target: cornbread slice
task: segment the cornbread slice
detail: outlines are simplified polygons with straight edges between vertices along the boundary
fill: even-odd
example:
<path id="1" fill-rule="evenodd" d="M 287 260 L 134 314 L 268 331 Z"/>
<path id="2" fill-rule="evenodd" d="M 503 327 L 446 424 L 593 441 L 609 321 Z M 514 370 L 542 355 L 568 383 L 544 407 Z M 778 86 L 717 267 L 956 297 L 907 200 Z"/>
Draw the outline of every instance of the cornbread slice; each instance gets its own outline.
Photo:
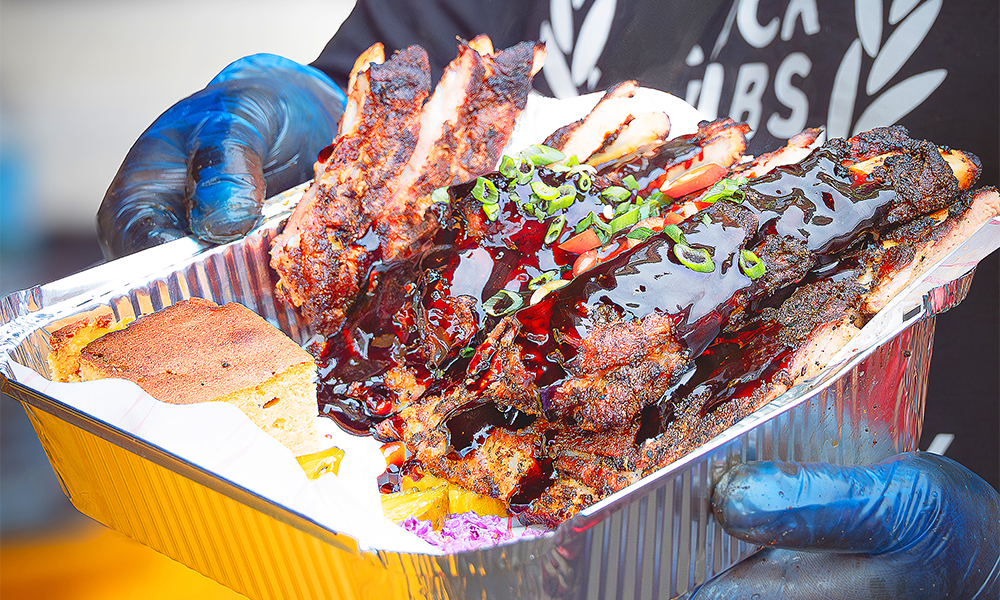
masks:
<path id="1" fill-rule="evenodd" d="M 86 345 L 79 354 L 79 377 L 84 381 L 108 378 L 120 378 L 133 381 L 155 398 L 168 403 L 228 402 L 241 410 L 257 425 L 297 454 L 310 452 L 316 435 L 314 421 L 318 414 L 316 395 L 316 365 L 313 357 L 282 332 L 242 305 L 231 303 L 221 306 L 201 298 L 191 298 L 138 319 L 123 329 L 107 333 Z"/>
<path id="2" fill-rule="evenodd" d="M 64 382 L 76 382 L 81 381 L 79 373 L 80 364 L 79 359 L 80 353 L 87 344 L 111 331 L 125 327 L 126 323 L 116 322 L 113 315 L 109 313 L 99 315 L 83 317 L 53 332 L 50 338 L 51 351 L 48 358 L 53 380 Z"/>

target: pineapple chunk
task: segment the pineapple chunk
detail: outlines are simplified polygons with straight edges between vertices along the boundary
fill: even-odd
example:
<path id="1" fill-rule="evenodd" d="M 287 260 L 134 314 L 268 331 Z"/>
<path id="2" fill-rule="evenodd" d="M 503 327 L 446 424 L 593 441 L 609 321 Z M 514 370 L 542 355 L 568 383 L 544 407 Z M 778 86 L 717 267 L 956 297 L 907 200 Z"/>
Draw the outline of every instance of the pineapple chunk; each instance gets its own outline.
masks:
<path id="1" fill-rule="evenodd" d="M 473 512 L 481 516 L 491 515 L 505 517 L 509 515 L 507 508 L 503 501 L 481 494 L 429 474 L 425 474 L 418 481 L 406 476 L 402 479 L 401 486 L 402 490 L 426 490 L 441 486 L 446 486 L 448 490 L 449 510 L 451 514 L 459 514 L 467 512 Z"/>
<path id="2" fill-rule="evenodd" d="M 434 529 L 440 529 L 449 513 L 449 499 L 448 488 L 445 484 L 425 490 L 412 489 L 381 495 L 382 507 L 385 517 L 398 524 L 411 516 L 431 522 Z"/>
<path id="3" fill-rule="evenodd" d="M 471 512 L 481 516 L 491 515 L 505 517 L 509 515 L 506 505 L 501 500 L 477 493 L 471 490 L 452 484 L 449 488 L 449 506 L 452 513 L 457 514 Z"/>
<path id="4" fill-rule="evenodd" d="M 336 447 L 331 447 L 329 449 L 309 454 L 295 457 L 305 472 L 308 478 L 313 479 L 317 479 L 322 475 L 328 472 L 338 474 L 339 470 L 339 465 L 344 455 L 344 451 Z"/>

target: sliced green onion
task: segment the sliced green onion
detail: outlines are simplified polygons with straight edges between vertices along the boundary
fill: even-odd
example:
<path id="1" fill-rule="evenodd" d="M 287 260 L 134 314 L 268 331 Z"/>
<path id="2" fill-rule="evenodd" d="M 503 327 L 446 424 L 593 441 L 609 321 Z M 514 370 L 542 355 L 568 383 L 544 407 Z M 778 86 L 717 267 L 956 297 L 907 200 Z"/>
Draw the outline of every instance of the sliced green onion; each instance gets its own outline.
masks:
<path id="1" fill-rule="evenodd" d="M 601 197 L 613 199 L 619 201 L 619 202 L 631 199 L 631 191 L 621 186 L 611 186 L 600 192 Z"/>
<path id="2" fill-rule="evenodd" d="M 647 197 L 646 201 L 651 204 L 662 205 L 662 199 L 666 196 L 662 191 L 656 190 Z"/>
<path id="3" fill-rule="evenodd" d="M 503 316 L 512 313 L 522 306 L 524 302 L 521 296 L 505 289 L 503 289 L 485 301 L 483 305 L 484 312 L 492 316 Z"/>
<path id="4" fill-rule="evenodd" d="M 488 179 L 483 177 L 478 177 L 473 187 L 472 192 L 473 197 L 485 204 L 497 204 L 499 199 L 499 193 L 494 183 Z"/>
<path id="5" fill-rule="evenodd" d="M 656 202 L 647 202 L 639 205 L 639 212 L 640 220 L 660 215 L 660 205 Z"/>
<path id="6" fill-rule="evenodd" d="M 509 191 L 508 194 L 509 198 L 519 206 L 521 205 L 522 201 L 521 197 L 518 193 L 514 191 Z"/>
<path id="7" fill-rule="evenodd" d="M 500 214 L 500 209 L 499 204 L 493 203 L 483 203 L 482 206 L 483 210 L 487 217 L 491 221 L 496 221 Z"/>
<path id="8" fill-rule="evenodd" d="M 744 195 L 739 186 L 745 184 L 748 180 L 744 177 L 732 179 L 723 179 L 715 183 L 705 194 L 699 201 L 714 203 L 722 199 L 733 199 L 738 202 L 742 201 Z"/>
<path id="9" fill-rule="evenodd" d="M 536 206 L 533 211 L 535 218 L 539 221 L 545 221 L 549 216 L 545 211 L 540 208 Z"/>
<path id="10" fill-rule="evenodd" d="M 467 358 L 473 356 L 475 353 L 475 348 L 470 346 L 462 348 L 459 352 L 459 355 L 463 358 Z"/>
<path id="11" fill-rule="evenodd" d="M 549 185 L 541 181 L 533 181 L 529 184 L 532 191 L 537 197 L 543 200 L 554 200 L 560 196 L 560 192 L 558 188 Z"/>
<path id="12" fill-rule="evenodd" d="M 547 244 L 551 244 L 556 241 L 566 225 L 566 220 L 565 216 L 561 215 L 551 221 L 543 241 Z"/>
<path id="13" fill-rule="evenodd" d="M 515 179 L 518 177 L 518 173 L 521 161 L 506 155 L 503 155 L 498 170 L 506 179 Z"/>
<path id="14" fill-rule="evenodd" d="M 739 259 L 739 265 L 744 274 L 751 279 L 756 279 L 763 275 L 767 267 L 760 258 L 753 252 L 748 250 L 741 249 Z"/>
<path id="15" fill-rule="evenodd" d="M 546 208 L 547 213 L 550 215 L 556 212 L 571 207 L 576 200 L 576 190 L 570 184 L 569 189 L 573 191 L 566 193 L 565 186 L 559 186 L 560 196 L 556 199 L 549 202 Z"/>
<path id="16" fill-rule="evenodd" d="M 556 149 L 541 144 L 537 144 L 528 147 L 520 152 L 518 156 L 524 160 L 529 161 L 534 165 L 543 166 L 563 160 L 566 157 L 564 153 Z"/>
<path id="17" fill-rule="evenodd" d="M 569 167 L 574 167 L 580 165 L 579 160 L 576 155 L 572 155 L 563 163 Z"/>
<path id="18" fill-rule="evenodd" d="M 583 232 L 586 229 L 593 223 L 596 217 L 592 210 L 588 215 L 577 224 L 574 230 L 574 234 L 578 234 Z"/>
<path id="19" fill-rule="evenodd" d="M 531 181 L 534 175 L 535 169 L 535 165 L 529 161 L 523 161 L 518 165 L 517 172 L 517 176 L 516 180 L 518 184 L 524 185 Z"/>
<path id="20" fill-rule="evenodd" d="M 575 184 L 577 189 L 582 193 L 586 193 L 592 186 L 592 180 L 589 174 L 585 171 L 579 171 L 576 176 Z"/>
<path id="21" fill-rule="evenodd" d="M 593 223 L 591 224 L 594 229 L 600 231 L 602 230 L 607 233 L 610 233 L 611 229 L 608 223 L 606 223 L 595 215 Z"/>
<path id="22" fill-rule="evenodd" d="M 613 219 L 609 224 L 612 234 L 616 233 L 632 226 L 639 222 L 640 218 L 639 219 L 640 209 L 637 207 Z"/>
<path id="23" fill-rule="evenodd" d="M 637 181 L 633 175 L 627 175 L 622 181 L 626 187 L 633 190 L 639 190 L 639 185 Z"/>
<path id="24" fill-rule="evenodd" d="M 644 227 L 638 227 L 628 232 L 626 238 L 634 239 L 638 240 L 643 241 L 655 234 L 651 229 Z"/>
<path id="25" fill-rule="evenodd" d="M 572 169 L 570 167 L 564 164 L 558 163 L 553 163 L 545 166 L 554 173 L 569 173 Z"/>
<path id="26" fill-rule="evenodd" d="M 437 203 L 449 204 L 450 198 L 447 187 L 441 187 L 432 191 L 431 196 L 432 202 Z"/>
<path id="27" fill-rule="evenodd" d="M 595 228 L 594 230 L 602 246 L 607 244 L 610 240 L 610 234 L 607 230 L 603 229 Z"/>
<path id="28" fill-rule="evenodd" d="M 677 244 L 686 244 L 686 242 L 682 231 L 677 225 L 673 224 L 669 224 L 664 227 L 663 232 L 671 239 Z"/>
<path id="29" fill-rule="evenodd" d="M 550 270 L 544 272 L 530 280 L 528 283 L 528 290 L 535 290 L 541 287 L 556 278 L 560 273 L 556 270 Z"/>
<path id="30" fill-rule="evenodd" d="M 697 272 L 706 273 L 714 271 L 714 264 L 708 250 L 703 248 L 694 248 L 684 243 L 675 243 L 673 248 L 675 256 L 685 266 Z"/>
<path id="31" fill-rule="evenodd" d="M 701 222 L 706 225 L 710 225 L 711 224 L 711 220 L 708 215 L 709 214 L 703 214 L 701 218 Z"/>

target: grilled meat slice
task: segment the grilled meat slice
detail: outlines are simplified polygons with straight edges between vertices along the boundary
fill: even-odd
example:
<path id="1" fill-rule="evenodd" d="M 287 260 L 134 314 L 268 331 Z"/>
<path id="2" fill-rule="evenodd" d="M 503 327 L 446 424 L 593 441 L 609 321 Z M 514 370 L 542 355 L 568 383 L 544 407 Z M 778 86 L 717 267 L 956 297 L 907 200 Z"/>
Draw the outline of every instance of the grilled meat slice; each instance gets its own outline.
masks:
<path id="1" fill-rule="evenodd" d="M 545 53 L 541 44 L 523 43 L 498 53 L 483 55 L 464 43 L 427 104 L 430 84 L 426 52 L 414 45 L 381 63 L 381 47 L 373 47 L 359 59 L 348 95 L 349 108 L 336 141 L 321 157 L 315 182 L 292 215 L 284 231 L 273 243 L 271 264 L 279 276 L 278 289 L 321 334 L 331 335 L 340 330 L 354 301 L 367 286 L 372 264 L 408 258 L 438 228 L 438 215 L 432 208 L 431 191 L 494 166 L 512 131 L 515 119 L 524 106 L 533 76 Z M 488 40 L 479 40 L 478 47 L 489 48 Z"/>
<path id="2" fill-rule="evenodd" d="M 748 162 L 734 166 L 733 173 L 750 179 L 762 176 L 779 166 L 797 163 L 807 157 L 822 133 L 822 129 L 814 128 L 805 130 L 789 138 L 785 147 L 761 155 Z"/>
<path id="3" fill-rule="evenodd" d="M 995 188 L 985 188 L 972 192 L 966 192 L 960 195 L 958 201 L 946 208 L 884 231 L 876 244 L 871 244 L 868 251 L 878 255 L 867 259 L 873 283 L 865 301 L 865 312 L 873 314 L 882 309 L 888 301 L 986 223 L 1000 214 L 1000 196 Z"/>
<path id="4" fill-rule="evenodd" d="M 546 408 L 588 430 L 601 430 L 625 425 L 648 401 L 669 386 L 672 379 L 722 331 L 738 328 L 755 302 L 799 281 L 809 269 L 857 242 L 865 232 L 885 227 L 896 218 L 919 207 L 937 210 L 952 201 L 959 184 L 936 148 L 913 143 L 914 153 L 902 152 L 888 158 L 862 179 L 845 167 L 858 158 L 850 154 L 853 142 L 833 141 L 816 151 L 799 164 L 781 167 L 743 187 L 743 203 L 720 201 L 680 225 L 679 231 L 660 233 L 631 251 L 578 276 L 572 283 L 552 293 L 537 305 L 518 311 L 516 318 L 526 333 L 513 340 L 523 356 L 562 355 L 560 366 L 529 360 L 523 362 L 541 378 L 541 372 L 563 368 L 554 389 L 541 392 Z M 637 335 L 652 331 L 666 355 L 642 362 L 646 370 L 633 365 L 634 355 L 622 363 L 619 351 L 591 351 L 605 346 L 586 342 L 593 335 L 599 341 L 608 327 L 630 326 Z M 766 278 L 747 275 L 747 262 L 762 261 Z M 902 139 L 897 131 L 881 134 L 898 148 Z M 919 191 L 901 178 L 902 171 L 922 182 Z M 879 135 L 876 131 L 864 147 L 871 149 Z M 678 260 L 691 255 L 696 264 Z M 598 391 L 582 391 L 602 383 Z M 534 341 L 547 332 L 542 343 Z"/>
<path id="5" fill-rule="evenodd" d="M 661 145 L 670 133 L 670 118 L 661 111 L 634 113 L 629 102 L 635 95 L 640 86 L 634 81 L 625 81 L 614 86 L 605 93 L 594 108 L 584 118 L 559 128 L 546 139 L 543 144 L 562 151 L 568 157 L 575 156 L 579 162 L 589 164 L 600 169 L 610 165 L 625 162 Z"/>
<path id="6" fill-rule="evenodd" d="M 394 194 L 392 204 L 377 226 L 383 260 L 390 260 L 410 252 L 415 243 L 435 230 L 439 224 L 434 211 L 428 212 L 432 202 L 431 195 L 434 189 L 469 180 L 494 169 L 511 134 L 517 117 L 524 108 L 531 85 L 532 72 L 544 57 L 544 46 L 539 43 L 524 42 L 496 53 L 481 53 L 464 43 L 459 46 L 458 56 L 445 70 L 435 92 L 422 110 L 419 142 Z"/>
<path id="7" fill-rule="evenodd" d="M 398 53 L 383 64 L 373 64 L 356 75 L 354 94 L 358 98 L 356 118 L 337 139 L 322 167 L 317 166 L 318 177 L 290 218 L 283 232 L 275 239 L 271 253 L 271 265 L 279 275 L 278 289 L 321 332 L 334 332 L 342 323 L 345 315 L 361 288 L 368 269 L 370 257 L 364 240 L 378 214 L 372 212 L 372 207 L 383 206 L 414 149 L 419 131 L 419 109 L 430 90 L 429 66 L 426 52 L 417 46 Z"/>

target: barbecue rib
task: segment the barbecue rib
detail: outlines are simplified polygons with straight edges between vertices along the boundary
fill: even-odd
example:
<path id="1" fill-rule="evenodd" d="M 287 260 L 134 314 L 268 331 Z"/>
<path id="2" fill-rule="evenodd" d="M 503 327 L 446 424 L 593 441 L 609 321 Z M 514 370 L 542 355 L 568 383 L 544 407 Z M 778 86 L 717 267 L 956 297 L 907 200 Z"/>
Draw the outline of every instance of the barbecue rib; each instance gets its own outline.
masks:
<path id="1" fill-rule="evenodd" d="M 491 328 L 468 361 L 458 361 L 422 394 L 411 394 L 396 416 L 383 422 L 377 433 L 385 439 L 403 439 L 425 469 L 483 493 L 498 495 L 530 520 L 553 524 L 684 454 L 804 378 L 813 375 L 878 307 L 878 300 L 901 285 L 975 227 L 1000 212 L 995 191 L 958 195 L 975 180 L 976 159 L 909 139 L 895 127 L 827 143 L 800 163 L 779 168 L 740 187 L 743 202 L 722 199 L 670 232 L 665 232 L 581 275 L 534 304 L 487 325 Z M 708 250 L 715 267 L 701 274 L 671 258 L 678 244 Z M 753 279 L 740 264 L 741 251 L 750 250 L 766 268 Z M 664 396 L 690 368 L 694 374 L 672 396 Z M 789 297 L 775 308 L 761 308 L 767 298 Z M 931 214 L 906 221 L 922 210 Z"/>
<path id="2" fill-rule="evenodd" d="M 381 63 L 382 49 L 377 45 L 360 57 L 348 94 L 348 107 L 337 139 L 321 156 L 316 166 L 316 179 L 273 244 L 271 264 L 279 276 L 278 290 L 323 334 L 330 335 L 339 331 L 354 301 L 366 286 L 372 264 L 403 259 L 415 252 L 438 225 L 438 215 L 432 208 L 431 191 L 493 168 L 526 101 L 533 74 L 539 69 L 545 53 L 542 44 L 525 42 L 494 54 L 482 55 L 465 42 L 459 45 L 459 55 L 447 68 L 429 101 L 430 79 L 426 52 L 418 46 L 409 47 Z M 475 46 L 489 49 L 487 41 L 480 39 Z"/>

